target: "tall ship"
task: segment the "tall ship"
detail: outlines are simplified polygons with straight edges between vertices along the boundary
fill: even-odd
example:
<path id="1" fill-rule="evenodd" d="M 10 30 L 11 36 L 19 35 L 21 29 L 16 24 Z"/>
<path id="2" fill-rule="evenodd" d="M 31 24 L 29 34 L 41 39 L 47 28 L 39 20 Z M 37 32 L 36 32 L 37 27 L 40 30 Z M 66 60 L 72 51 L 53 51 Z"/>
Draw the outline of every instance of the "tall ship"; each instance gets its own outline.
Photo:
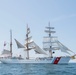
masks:
<path id="1" fill-rule="evenodd" d="M 66 64 L 70 61 L 71 57 L 72 56 L 68 55 L 64 56 L 66 55 L 62 56 L 63 55 L 58 56 L 54 56 L 57 50 L 60 51 L 64 52 L 68 54 L 70 53 L 70 52 L 74 54 L 74 52 L 73 52 L 65 46 L 58 40 L 56 36 L 52 36 L 53 33 L 54 35 L 55 31 L 53 31 L 54 29 L 54 27 L 50 27 L 50 22 L 47 28 L 46 26 L 46 28 L 45 32 L 49 35 L 44 37 L 43 38 L 43 49 L 42 49 L 32 40 L 32 36 L 30 36 L 30 29 L 27 24 L 26 35 L 25 44 L 23 45 L 18 41 L 15 39 L 16 43 L 18 48 L 23 48 L 24 52 L 25 52 L 26 56 L 25 58 L 22 58 L 21 54 L 19 57 L 15 57 L 11 54 L 13 54 L 12 51 L 12 31 L 10 34 L 10 57 L 6 58 L 4 58 L 0 59 L 1 62 L 4 63 L 43 63 L 58 64 Z M 32 50 L 35 51 L 38 55 L 39 53 L 38 57 L 31 58 L 30 54 L 28 53 Z M 43 57 L 39 56 L 41 55 L 45 55 Z M 60 54 L 59 52 L 58 54 Z"/>

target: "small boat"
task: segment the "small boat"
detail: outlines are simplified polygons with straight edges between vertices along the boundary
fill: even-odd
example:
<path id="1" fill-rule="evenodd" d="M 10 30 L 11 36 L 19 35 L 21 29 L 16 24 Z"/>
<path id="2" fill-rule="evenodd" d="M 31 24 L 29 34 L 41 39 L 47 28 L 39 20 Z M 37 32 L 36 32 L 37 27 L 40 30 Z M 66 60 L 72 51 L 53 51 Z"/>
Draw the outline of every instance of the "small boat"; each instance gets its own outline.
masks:
<path id="1" fill-rule="evenodd" d="M 26 53 L 26 57 L 24 58 L 21 57 L 21 55 L 18 57 L 13 57 L 12 54 L 12 33 L 11 36 L 10 47 L 11 57 L 6 59 L 7 58 L 1 59 L 0 60 L 2 63 L 43 63 L 58 64 L 68 64 L 70 59 L 71 59 L 71 56 L 67 55 L 69 56 L 64 56 L 66 55 L 63 56 L 53 56 L 53 53 L 55 55 L 56 51 L 58 50 L 66 53 L 69 54 L 69 52 L 75 53 L 69 49 L 60 42 L 57 38 L 57 37 L 51 35 L 56 32 L 52 30 L 54 29 L 54 27 L 50 27 L 50 22 L 48 27 L 45 28 L 48 29 L 44 31 L 49 35 L 45 37 L 43 37 L 43 49 L 42 49 L 33 41 L 31 36 L 29 36 L 30 32 L 30 29 L 27 24 L 27 29 L 26 33 L 27 31 L 26 36 L 25 43 L 24 47 L 20 42 L 15 39 L 16 43 L 18 47 L 19 48 L 23 48 Z M 45 56 L 43 57 L 39 57 L 39 56 L 35 58 L 31 59 L 29 56 L 31 55 L 29 55 L 29 51 L 30 51 L 33 50 L 37 53 L 39 54 L 43 54 Z"/>

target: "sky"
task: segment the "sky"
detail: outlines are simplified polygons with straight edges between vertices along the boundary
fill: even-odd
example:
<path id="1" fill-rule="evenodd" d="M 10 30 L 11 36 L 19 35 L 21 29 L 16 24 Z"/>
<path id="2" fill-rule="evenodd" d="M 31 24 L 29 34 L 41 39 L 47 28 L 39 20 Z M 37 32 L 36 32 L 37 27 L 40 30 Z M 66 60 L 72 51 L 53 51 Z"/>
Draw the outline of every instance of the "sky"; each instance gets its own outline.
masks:
<path id="1" fill-rule="evenodd" d="M 56 33 L 53 35 L 58 36 L 58 40 L 61 42 L 67 47 L 76 53 L 76 32 L 75 34 L 76 30 L 76 0 L 0 0 L 0 54 L 3 50 L 4 48 L 3 44 L 4 46 L 4 41 L 8 42 L 7 47 L 6 46 L 7 50 L 9 48 L 10 36 L 10 29 L 12 30 L 13 36 L 13 54 L 23 53 L 22 50 L 23 52 L 22 48 L 21 50 L 17 48 L 16 44 L 14 40 L 14 38 L 15 38 L 23 44 L 24 44 L 26 35 L 26 29 L 27 23 L 30 28 L 32 37 L 35 42 L 42 48 L 43 48 L 43 36 L 47 36 L 46 35 L 44 31 L 46 26 L 48 26 L 49 21 L 50 23 L 50 25 L 55 28 Z"/>

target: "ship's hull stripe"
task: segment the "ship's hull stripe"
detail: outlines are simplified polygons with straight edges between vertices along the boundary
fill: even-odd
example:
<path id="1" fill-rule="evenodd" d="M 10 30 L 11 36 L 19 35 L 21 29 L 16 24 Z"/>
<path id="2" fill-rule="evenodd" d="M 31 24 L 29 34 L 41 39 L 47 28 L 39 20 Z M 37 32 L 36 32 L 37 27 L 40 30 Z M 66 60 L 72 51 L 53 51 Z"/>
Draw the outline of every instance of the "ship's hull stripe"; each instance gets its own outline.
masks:
<path id="1" fill-rule="evenodd" d="M 54 61 L 53 65 L 54 64 L 58 64 L 59 60 L 60 62 L 61 57 L 57 57 Z"/>

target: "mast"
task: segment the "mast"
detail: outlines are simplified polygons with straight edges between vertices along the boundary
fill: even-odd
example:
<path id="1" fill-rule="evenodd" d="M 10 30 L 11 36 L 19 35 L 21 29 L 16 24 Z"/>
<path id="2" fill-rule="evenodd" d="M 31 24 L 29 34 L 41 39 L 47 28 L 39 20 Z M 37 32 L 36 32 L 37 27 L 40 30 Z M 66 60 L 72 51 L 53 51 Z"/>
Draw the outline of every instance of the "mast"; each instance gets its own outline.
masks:
<path id="1" fill-rule="evenodd" d="M 29 44 L 32 43 L 30 41 L 31 37 L 29 36 L 30 32 L 30 28 L 28 28 L 28 24 L 27 23 L 27 28 L 26 39 L 26 45 L 27 57 L 26 59 L 29 59 L 29 50 L 34 49 L 30 47 L 29 48 Z"/>
<path id="2" fill-rule="evenodd" d="M 59 41 L 58 40 L 56 36 L 52 36 L 53 33 L 55 33 L 55 31 L 53 31 L 54 27 L 50 27 L 50 23 L 49 21 L 49 26 L 45 28 L 48 29 L 44 31 L 49 34 L 47 35 L 49 36 L 44 37 L 43 44 L 43 49 L 48 52 L 49 52 L 50 56 L 49 54 L 49 57 L 53 57 L 53 53 L 55 53 L 53 51 L 57 50 L 61 50 L 63 52 L 70 54 L 69 51 L 73 53 L 75 53 L 69 49 L 65 46 Z"/>
<path id="3" fill-rule="evenodd" d="M 26 40 L 25 46 L 26 52 L 27 50 L 27 55 L 26 59 L 29 59 L 29 51 L 35 48 L 33 44 L 34 44 L 31 38 L 33 37 L 28 35 L 30 34 L 30 29 L 27 24 L 27 30 L 26 37 L 25 42 Z"/>
<path id="4" fill-rule="evenodd" d="M 10 48 L 11 58 L 12 56 L 12 30 L 10 30 Z"/>
<path id="5" fill-rule="evenodd" d="M 49 22 L 49 26 L 48 27 L 46 27 L 47 30 L 45 30 L 46 33 L 48 33 L 48 37 L 44 37 L 45 40 L 44 41 L 43 44 L 48 44 L 46 45 L 48 47 L 44 48 L 44 50 L 49 51 L 50 57 L 54 57 L 52 56 L 52 51 L 53 49 L 52 49 L 52 33 L 55 33 L 55 31 L 52 31 L 54 29 L 54 27 L 50 27 L 50 22 Z M 48 45 L 48 46 L 47 45 Z"/>
<path id="6" fill-rule="evenodd" d="M 26 39 L 27 46 L 26 44 L 27 52 L 27 59 L 29 59 L 29 55 L 28 44 L 28 26 L 27 24 L 27 30 L 26 37 L 27 41 Z"/>
<path id="7" fill-rule="evenodd" d="M 29 36 L 30 32 L 30 29 L 27 24 L 27 31 L 26 29 L 27 34 L 26 32 L 26 37 L 25 42 L 26 40 L 25 44 L 25 48 L 27 53 L 27 55 L 26 59 L 29 59 L 29 51 L 33 49 L 34 51 L 39 53 L 42 54 L 48 54 L 44 51 L 33 41 L 32 42 L 32 38 L 31 40 L 32 36 Z"/>

